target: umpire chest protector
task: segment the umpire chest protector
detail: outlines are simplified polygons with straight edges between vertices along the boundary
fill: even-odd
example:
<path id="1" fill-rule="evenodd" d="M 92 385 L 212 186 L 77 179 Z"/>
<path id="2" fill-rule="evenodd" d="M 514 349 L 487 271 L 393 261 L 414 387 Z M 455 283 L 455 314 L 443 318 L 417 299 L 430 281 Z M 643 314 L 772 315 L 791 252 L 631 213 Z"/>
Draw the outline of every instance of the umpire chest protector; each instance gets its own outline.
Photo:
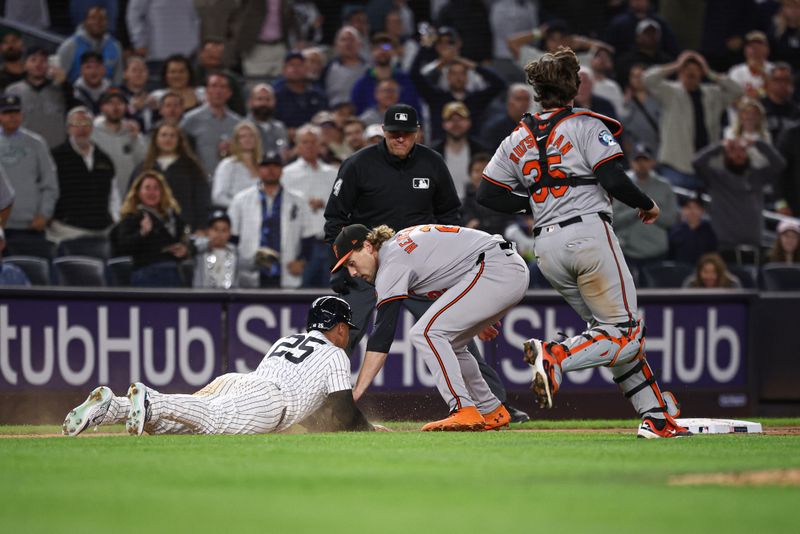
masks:
<path id="1" fill-rule="evenodd" d="M 563 121 L 579 115 L 590 115 L 602 121 L 617 136 L 621 130 L 619 123 L 606 117 L 581 108 L 574 109 L 569 106 L 556 111 L 546 118 L 541 118 L 538 113 L 534 115 L 527 113 L 522 117 L 521 122 L 526 126 L 534 140 L 538 151 L 538 159 L 535 164 L 539 171 L 528 189 L 531 196 L 536 195 L 538 191 L 544 188 L 552 188 L 557 191 L 561 188 L 583 186 L 600 186 L 596 179 L 590 179 L 594 175 L 587 175 L 567 176 L 565 172 L 557 168 L 561 160 L 561 156 L 557 149 L 549 155 L 547 149 L 552 143 L 552 139 L 555 128 Z"/>

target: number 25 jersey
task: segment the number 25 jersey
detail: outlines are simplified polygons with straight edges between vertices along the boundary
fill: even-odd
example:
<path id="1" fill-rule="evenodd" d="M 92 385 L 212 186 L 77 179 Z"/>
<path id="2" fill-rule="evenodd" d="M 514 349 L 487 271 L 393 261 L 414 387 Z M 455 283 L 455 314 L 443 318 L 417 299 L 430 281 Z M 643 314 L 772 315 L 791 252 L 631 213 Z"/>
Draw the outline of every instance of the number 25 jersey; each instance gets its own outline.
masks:
<path id="1" fill-rule="evenodd" d="M 531 185 L 540 178 L 542 172 L 537 141 L 546 141 L 549 173 L 556 178 L 574 177 L 597 182 L 593 171 L 607 161 L 623 156 L 622 150 L 615 138 L 623 129 L 617 121 L 584 109 L 574 108 L 572 113 L 556 121 L 547 136 L 547 128 L 537 131 L 559 111 L 534 115 L 535 121 L 521 121 L 518 126 L 501 144 L 485 169 L 483 178 L 496 185 L 512 190 L 530 190 Z M 547 226 L 579 215 L 601 212 L 612 213 L 611 198 L 598 183 L 594 185 L 543 187 L 529 195 L 536 227 Z"/>

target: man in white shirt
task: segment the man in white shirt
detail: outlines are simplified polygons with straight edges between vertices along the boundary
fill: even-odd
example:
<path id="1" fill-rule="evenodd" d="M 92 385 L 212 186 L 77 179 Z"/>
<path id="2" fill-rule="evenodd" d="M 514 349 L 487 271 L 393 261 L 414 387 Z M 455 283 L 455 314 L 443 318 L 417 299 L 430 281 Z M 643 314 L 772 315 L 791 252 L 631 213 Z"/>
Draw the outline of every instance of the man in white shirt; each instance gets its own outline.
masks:
<path id="1" fill-rule="evenodd" d="M 303 287 L 326 287 L 329 281 L 330 251 L 324 240 L 324 211 L 337 174 L 337 168 L 318 159 L 321 149 L 321 129 L 317 126 L 306 124 L 298 129 L 295 138 L 298 158 L 283 169 L 282 185 L 287 189 L 300 194 L 307 200 L 310 211 L 310 225 L 313 229 L 315 238 L 303 276 Z"/>

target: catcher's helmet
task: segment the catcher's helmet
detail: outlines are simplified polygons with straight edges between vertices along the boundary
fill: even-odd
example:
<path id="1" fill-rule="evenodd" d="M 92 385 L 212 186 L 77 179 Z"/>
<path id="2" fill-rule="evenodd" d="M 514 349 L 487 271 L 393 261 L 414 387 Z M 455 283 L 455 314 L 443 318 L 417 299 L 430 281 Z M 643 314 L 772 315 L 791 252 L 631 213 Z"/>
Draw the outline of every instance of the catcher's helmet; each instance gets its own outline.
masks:
<path id="1" fill-rule="evenodd" d="M 316 330 L 325 331 L 329 330 L 341 322 L 348 324 L 352 328 L 357 328 L 352 321 L 352 313 L 349 304 L 341 298 L 333 296 L 325 296 L 317 299 L 313 302 L 309 311 L 307 319 L 307 331 Z"/>

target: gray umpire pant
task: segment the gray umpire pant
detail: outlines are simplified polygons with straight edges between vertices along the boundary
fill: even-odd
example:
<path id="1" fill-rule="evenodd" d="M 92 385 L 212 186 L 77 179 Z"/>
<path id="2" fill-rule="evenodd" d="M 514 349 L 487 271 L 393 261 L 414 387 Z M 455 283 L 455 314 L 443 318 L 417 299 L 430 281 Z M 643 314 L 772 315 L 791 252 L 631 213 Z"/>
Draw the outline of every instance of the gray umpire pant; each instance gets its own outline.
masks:
<path id="1" fill-rule="evenodd" d="M 352 311 L 353 323 L 359 328 L 350 330 L 350 338 L 347 349 L 348 356 L 360 341 L 366 332 L 370 316 L 377 303 L 377 299 L 374 286 L 359 278 L 353 278 L 356 287 L 351 286 L 348 294 L 339 296 L 349 303 Z M 483 377 L 493 394 L 504 404 L 507 400 L 507 393 L 503 384 L 495 369 L 488 365 L 473 339 L 468 345 L 467 349 L 477 362 Z M 402 301 L 404 306 L 414 316 L 415 320 L 419 320 L 435 301 L 422 297 L 410 297 Z"/>

